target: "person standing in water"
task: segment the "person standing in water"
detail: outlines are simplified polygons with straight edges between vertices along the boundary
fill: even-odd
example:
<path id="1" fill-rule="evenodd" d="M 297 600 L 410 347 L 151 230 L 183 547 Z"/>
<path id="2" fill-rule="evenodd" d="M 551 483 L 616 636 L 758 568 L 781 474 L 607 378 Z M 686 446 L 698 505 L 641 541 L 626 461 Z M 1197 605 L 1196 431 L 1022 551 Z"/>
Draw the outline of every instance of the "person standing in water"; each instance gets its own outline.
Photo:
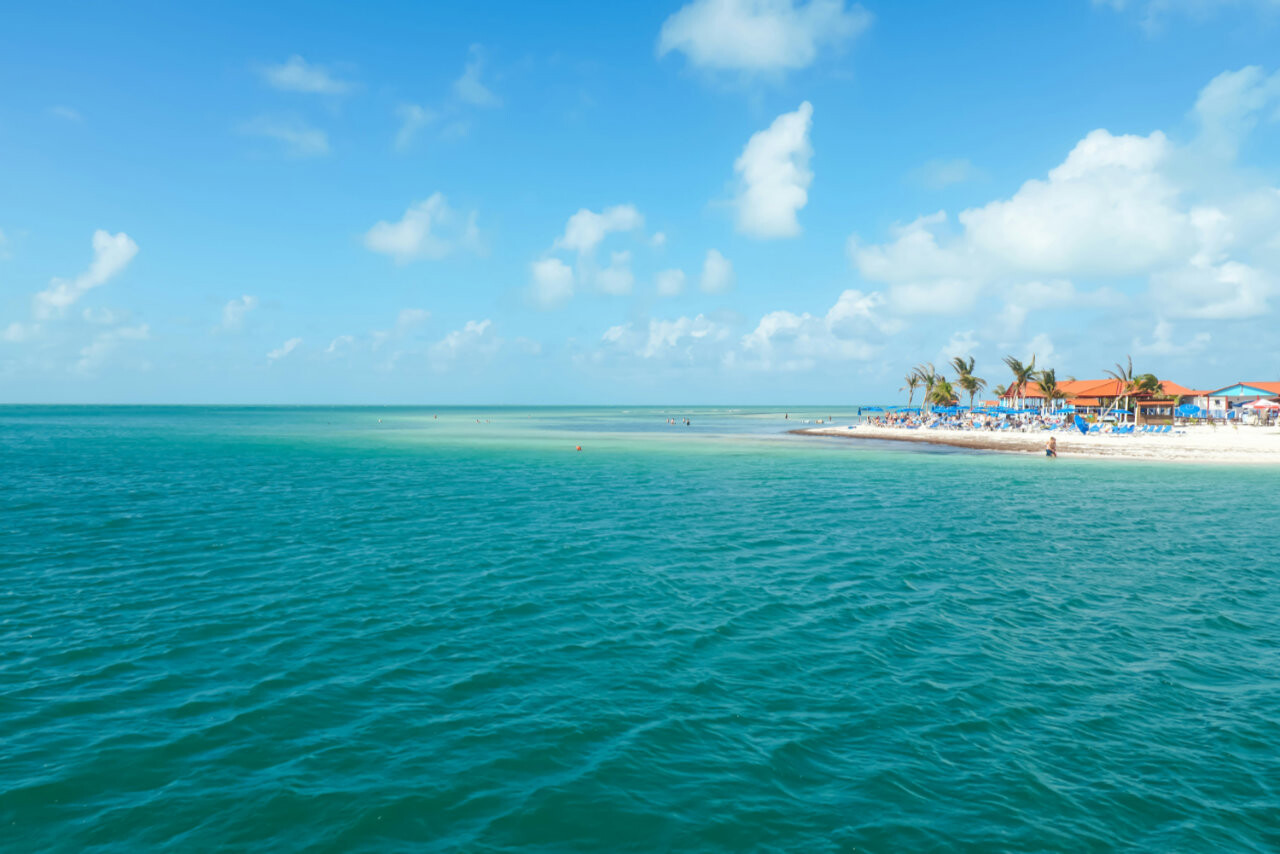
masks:
<path id="1" fill-rule="evenodd" d="M 1057 458 L 1056 437 L 1051 436 L 1048 441 L 1045 448 L 1045 456 L 1051 458 Z"/>

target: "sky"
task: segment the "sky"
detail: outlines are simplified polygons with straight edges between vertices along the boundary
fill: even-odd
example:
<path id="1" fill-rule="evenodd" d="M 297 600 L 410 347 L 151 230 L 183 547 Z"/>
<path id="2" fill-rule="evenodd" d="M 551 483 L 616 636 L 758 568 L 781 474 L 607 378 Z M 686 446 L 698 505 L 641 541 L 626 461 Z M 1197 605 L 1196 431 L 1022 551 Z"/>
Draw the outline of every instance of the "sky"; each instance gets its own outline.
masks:
<path id="1" fill-rule="evenodd" d="M 848 0 L 689 0 L 685 2 L 68 4 L 54 1 L 8 8 L 0 35 L 0 403 L 783 404 L 892 402 L 912 365 L 971 355 L 990 385 L 1007 382 L 1006 354 L 1084 380 L 1131 356 L 1137 369 L 1199 389 L 1280 377 L 1275 311 L 1280 303 L 1280 0 L 1061 0 L 1056 3 Z"/>

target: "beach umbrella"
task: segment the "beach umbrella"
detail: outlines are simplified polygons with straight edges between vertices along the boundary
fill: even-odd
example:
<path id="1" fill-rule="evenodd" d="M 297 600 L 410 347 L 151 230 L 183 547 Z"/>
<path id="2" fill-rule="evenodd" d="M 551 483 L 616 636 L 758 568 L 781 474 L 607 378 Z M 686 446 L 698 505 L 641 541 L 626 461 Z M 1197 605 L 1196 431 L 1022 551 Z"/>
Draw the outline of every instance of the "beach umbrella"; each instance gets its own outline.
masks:
<path id="1" fill-rule="evenodd" d="M 1264 410 L 1267 411 L 1280 411 L 1280 403 L 1271 400 L 1259 399 L 1245 405 L 1246 408 L 1256 411 Z"/>
<path id="2" fill-rule="evenodd" d="M 1177 407 L 1176 414 L 1181 417 L 1190 418 L 1204 417 L 1204 410 L 1200 407 L 1193 404 L 1183 404 Z"/>

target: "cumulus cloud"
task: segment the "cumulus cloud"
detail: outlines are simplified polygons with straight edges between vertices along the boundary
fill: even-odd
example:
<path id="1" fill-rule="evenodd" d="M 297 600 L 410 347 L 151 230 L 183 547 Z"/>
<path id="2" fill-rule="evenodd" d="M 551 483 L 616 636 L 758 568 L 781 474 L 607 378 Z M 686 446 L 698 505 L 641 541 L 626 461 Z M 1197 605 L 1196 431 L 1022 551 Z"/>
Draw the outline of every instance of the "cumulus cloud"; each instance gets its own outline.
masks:
<path id="1" fill-rule="evenodd" d="M 984 294 L 1005 295 L 1008 301 L 1000 315 L 1005 327 L 1015 330 L 1035 306 L 1051 304 L 1044 294 L 1031 293 L 1037 287 L 1053 287 L 1060 305 L 1104 304 L 1117 296 L 1109 287 L 1080 293 L 1071 282 L 1082 279 L 1120 284 L 1146 280 L 1148 298 L 1160 316 L 1226 320 L 1266 314 L 1280 274 L 1280 189 L 1261 185 L 1255 176 L 1233 164 L 1239 141 L 1258 120 L 1273 113 L 1280 100 L 1280 76 L 1248 68 L 1219 75 L 1202 90 L 1194 111 L 1200 130 L 1194 139 L 1178 145 L 1158 130 L 1146 135 L 1117 135 L 1101 129 L 1089 132 L 1045 178 L 1027 181 L 1012 196 L 961 212 L 954 220 L 943 212 L 926 215 L 895 229 L 886 243 L 866 245 L 855 236 L 850 241 L 851 260 L 864 280 L 884 284 L 895 307 L 903 313 L 952 313 L 967 310 Z"/>
<path id="2" fill-rule="evenodd" d="M 379 221 L 365 234 L 364 243 L 369 250 L 393 257 L 398 264 L 422 258 L 438 260 L 460 250 L 478 251 L 480 245 L 477 221 L 478 214 L 474 211 L 462 214 L 452 209 L 443 194 L 437 192 L 424 201 L 412 204 L 398 222 Z"/>
<path id="3" fill-rule="evenodd" d="M 644 217 L 632 204 L 624 204 L 603 209 L 600 214 L 584 208 L 572 215 L 567 222 L 564 234 L 555 241 L 554 248 L 563 248 L 583 254 L 591 253 L 610 233 L 631 231 L 644 228 Z"/>
<path id="4" fill-rule="evenodd" d="M 684 290 L 686 276 L 682 269 L 667 269 L 659 272 L 655 277 L 656 287 L 658 295 L 666 297 L 679 295 Z"/>
<path id="5" fill-rule="evenodd" d="M 670 16 L 662 25 L 657 48 L 659 58 L 673 51 L 683 53 L 692 65 L 708 69 L 747 72 L 782 72 L 809 67 L 823 50 L 841 48 L 870 26 L 872 16 L 859 5 L 847 6 L 843 0 L 694 0 Z"/>
<path id="6" fill-rule="evenodd" d="M 728 367 L 738 366 L 751 369 L 794 371 L 811 369 L 821 362 L 869 360 L 878 351 L 877 336 L 898 329 L 894 323 L 882 317 L 880 311 L 884 303 L 883 295 L 850 289 L 843 292 L 832 307 L 822 316 L 779 310 L 764 315 L 754 329 L 742 337 L 737 351 L 727 354 L 725 362 Z"/>
<path id="7" fill-rule="evenodd" d="M 485 60 L 483 48 L 474 43 L 470 48 L 463 74 L 454 83 L 454 92 L 459 99 L 471 105 L 483 107 L 498 107 L 503 102 L 481 80 Z"/>
<path id="8" fill-rule="evenodd" d="M 552 257 L 532 262 L 531 267 L 531 295 L 535 302 L 544 307 L 552 307 L 562 304 L 574 294 L 574 276 L 572 268 L 558 258 Z"/>
<path id="9" fill-rule="evenodd" d="M 286 341 L 279 347 L 268 352 L 266 358 L 271 362 L 277 361 L 287 356 L 295 350 L 302 342 L 302 338 L 294 337 Z"/>
<path id="10" fill-rule="evenodd" d="M 673 319 L 650 319 L 647 324 L 640 326 L 630 323 L 610 327 L 602 336 L 601 341 L 613 350 L 645 359 L 673 359 L 687 361 L 693 359 L 695 348 L 726 340 L 729 334 L 727 326 L 700 314 L 692 318 L 685 316 Z"/>
<path id="11" fill-rule="evenodd" d="M 735 163 L 735 172 L 739 175 L 740 187 L 736 200 L 738 230 L 753 237 L 766 238 L 792 237 L 801 233 L 796 213 L 807 203 L 807 191 L 813 177 L 808 165 L 812 152 L 809 140 L 813 106 L 805 100 L 796 111 L 779 115 L 768 128 L 753 135 Z"/>
<path id="12" fill-rule="evenodd" d="M 709 293 L 723 293 L 731 289 L 734 279 L 734 274 L 732 263 L 716 249 L 710 249 L 706 254 L 701 275 L 700 286 L 703 291 Z"/>
<path id="13" fill-rule="evenodd" d="M 92 236 L 93 258 L 88 269 L 73 279 L 54 278 L 49 287 L 35 295 L 33 301 L 33 314 L 40 319 L 61 316 L 69 306 L 75 303 L 88 291 L 104 284 L 123 270 L 138 252 L 138 245 L 123 232 L 114 235 L 104 230 L 96 230 Z"/>
<path id="14" fill-rule="evenodd" d="M 310 126 L 298 118 L 281 118 L 261 116 L 243 124 L 240 129 L 243 134 L 275 140 L 280 143 L 288 155 L 299 157 L 313 157 L 328 154 L 330 150 L 327 134 L 322 130 Z"/>
<path id="15" fill-rule="evenodd" d="M 576 270 L 560 258 L 549 256 L 531 263 L 531 296 L 536 303 L 544 307 L 558 306 L 572 296 L 580 285 L 608 294 L 619 295 L 630 293 L 634 285 L 630 251 L 613 251 L 608 266 L 600 269 L 594 253 L 610 234 L 638 231 L 644 227 L 644 217 L 632 204 L 623 204 L 605 208 L 600 213 L 584 208 L 569 217 L 562 235 L 555 239 L 549 251 L 563 250 L 576 253 Z"/>
<path id="16" fill-rule="evenodd" d="M 236 331 L 242 328 L 247 315 L 258 306 L 258 299 L 250 295 L 244 295 L 238 298 L 230 300 L 224 307 L 222 312 L 221 329 L 225 331 Z"/>
<path id="17" fill-rule="evenodd" d="M 351 84 L 334 77 L 322 66 L 307 63 L 301 56 L 293 55 L 284 64 L 264 66 L 261 70 L 262 76 L 271 87 L 283 91 L 317 94 L 336 95 L 345 93 L 351 89 Z"/>

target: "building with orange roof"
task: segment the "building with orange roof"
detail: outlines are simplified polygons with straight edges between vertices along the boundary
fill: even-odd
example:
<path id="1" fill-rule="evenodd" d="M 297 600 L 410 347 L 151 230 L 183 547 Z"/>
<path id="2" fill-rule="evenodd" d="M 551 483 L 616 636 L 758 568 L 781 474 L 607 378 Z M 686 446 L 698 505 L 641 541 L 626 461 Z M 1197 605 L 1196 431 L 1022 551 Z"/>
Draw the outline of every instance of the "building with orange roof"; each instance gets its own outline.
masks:
<path id="1" fill-rule="evenodd" d="M 1160 382 L 1162 392 L 1160 396 L 1125 395 L 1125 383 L 1114 378 L 1082 380 L 1071 379 L 1058 382 L 1058 387 L 1063 393 L 1062 402 L 1081 414 L 1101 414 L 1108 409 L 1115 409 L 1116 401 L 1127 396 L 1134 405 L 1135 419 L 1141 423 L 1172 421 L 1176 405 L 1191 398 L 1199 405 L 1206 405 L 1207 393 L 1190 389 L 1168 379 Z M 1010 407 L 1045 408 L 1047 402 L 1043 391 L 1038 382 L 1029 382 L 1020 387 L 1016 386 L 1008 388 L 1000 400 L 1001 405 Z"/>

